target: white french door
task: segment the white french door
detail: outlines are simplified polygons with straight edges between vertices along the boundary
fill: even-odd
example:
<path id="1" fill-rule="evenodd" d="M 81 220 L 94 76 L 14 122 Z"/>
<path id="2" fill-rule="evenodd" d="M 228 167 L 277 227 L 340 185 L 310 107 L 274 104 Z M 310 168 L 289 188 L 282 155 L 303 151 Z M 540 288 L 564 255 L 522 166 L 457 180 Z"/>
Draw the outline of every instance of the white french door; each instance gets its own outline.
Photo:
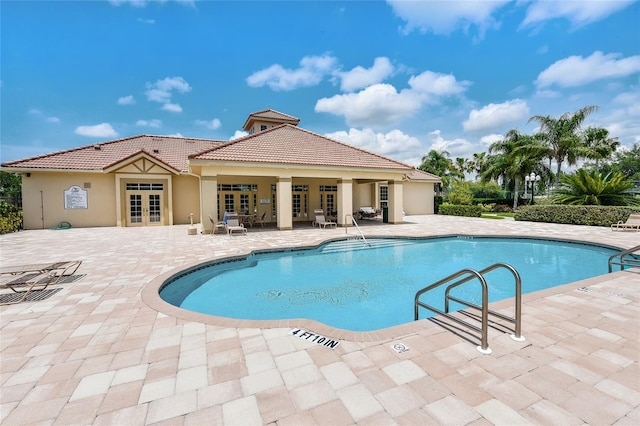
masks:
<path id="1" fill-rule="evenodd" d="M 150 226 L 163 224 L 163 191 L 127 191 L 127 226 Z"/>

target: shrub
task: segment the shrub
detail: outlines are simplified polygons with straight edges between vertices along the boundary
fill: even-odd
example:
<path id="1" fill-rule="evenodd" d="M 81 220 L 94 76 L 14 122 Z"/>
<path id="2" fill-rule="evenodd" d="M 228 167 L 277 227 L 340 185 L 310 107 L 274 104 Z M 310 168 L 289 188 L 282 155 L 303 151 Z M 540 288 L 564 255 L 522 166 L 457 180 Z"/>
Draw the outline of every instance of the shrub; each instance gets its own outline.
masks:
<path id="1" fill-rule="evenodd" d="M 439 214 L 444 215 L 460 216 L 469 217 L 481 217 L 482 212 L 482 208 L 476 205 L 457 205 L 445 203 L 440 206 L 439 210 Z"/>
<path id="2" fill-rule="evenodd" d="M 450 204 L 461 205 L 472 205 L 473 194 L 470 188 L 470 183 L 465 181 L 457 181 L 453 183 L 452 188 L 448 195 L 448 201 Z"/>
<path id="3" fill-rule="evenodd" d="M 640 208 L 636 207 L 610 206 L 599 206 L 549 205 L 534 205 L 532 206 L 523 206 L 518 208 L 515 213 L 514 219 L 520 221 L 526 221 L 556 223 L 607 227 L 619 221 L 625 221 L 631 213 L 640 213 Z"/>
<path id="4" fill-rule="evenodd" d="M 15 206 L 4 201 L 0 201 L 0 234 L 4 234 L 16 231 L 20 229 L 22 222 L 22 211 Z"/>

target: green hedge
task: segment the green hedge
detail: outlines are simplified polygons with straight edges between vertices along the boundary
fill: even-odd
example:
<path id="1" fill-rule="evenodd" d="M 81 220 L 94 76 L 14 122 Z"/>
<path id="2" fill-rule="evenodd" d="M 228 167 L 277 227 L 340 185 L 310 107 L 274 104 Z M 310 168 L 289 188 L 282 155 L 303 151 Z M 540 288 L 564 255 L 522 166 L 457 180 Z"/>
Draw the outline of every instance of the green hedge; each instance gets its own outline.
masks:
<path id="1" fill-rule="evenodd" d="M 15 206 L 4 201 L 0 201 L 0 234 L 4 234 L 12 232 L 19 230 L 22 223 L 22 211 Z"/>
<path id="2" fill-rule="evenodd" d="M 480 206 L 474 205 L 456 205 L 445 203 L 439 206 L 438 214 L 445 215 L 457 216 L 472 217 L 481 217 L 482 209 Z"/>
<path id="3" fill-rule="evenodd" d="M 633 213 L 640 213 L 640 208 L 636 207 L 608 206 L 594 206 L 550 205 L 535 205 L 531 206 L 522 206 L 516 209 L 514 219 L 518 221 L 526 221 L 569 224 L 595 226 L 605 226 L 607 227 L 620 221 L 625 222 L 629 215 Z"/>

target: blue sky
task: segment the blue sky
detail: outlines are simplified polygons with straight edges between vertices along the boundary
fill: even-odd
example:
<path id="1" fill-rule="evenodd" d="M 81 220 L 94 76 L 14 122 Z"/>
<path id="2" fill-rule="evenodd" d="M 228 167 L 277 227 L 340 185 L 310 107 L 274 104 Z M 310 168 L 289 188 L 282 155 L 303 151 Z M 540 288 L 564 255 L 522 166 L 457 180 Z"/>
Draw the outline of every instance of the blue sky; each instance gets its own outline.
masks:
<path id="1" fill-rule="evenodd" d="M 301 127 L 416 166 L 430 149 L 447 150 L 453 159 L 481 152 L 511 129 L 533 134 L 536 125 L 527 123 L 531 115 L 559 115 L 591 104 L 600 107 L 584 124 L 605 127 L 627 147 L 640 140 L 640 2 L 628 1 L 323 1 L 173 1 L 117 0 L 107 1 L 1 1 L 0 161 L 8 161 L 140 134 L 175 135 L 223 140 L 238 137 L 249 113 L 270 108 L 301 118 Z"/>

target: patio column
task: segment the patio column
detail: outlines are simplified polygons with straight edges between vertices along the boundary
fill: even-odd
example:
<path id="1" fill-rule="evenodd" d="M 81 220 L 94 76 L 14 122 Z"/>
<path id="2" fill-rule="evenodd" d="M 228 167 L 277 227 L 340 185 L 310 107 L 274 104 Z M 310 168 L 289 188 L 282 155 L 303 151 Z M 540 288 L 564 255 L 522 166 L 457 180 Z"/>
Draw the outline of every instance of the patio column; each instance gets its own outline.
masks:
<path id="1" fill-rule="evenodd" d="M 388 205 L 389 211 L 388 222 L 394 224 L 398 224 L 403 223 L 403 218 L 402 214 L 403 210 L 403 181 L 388 181 Z"/>
<path id="2" fill-rule="evenodd" d="M 215 221 L 222 220 L 216 216 L 218 216 L 217 209 L 218 209 L 217 202 L 217 176 L 202 176 L 201 179 L 200 189 L 201 215 L 201 220 L 203 229 L 208 230 L 213 227 L 209 220 L 210 215 Z"/>
<path id="3" fill-rule="evenodd" d="M 350 179 L 340 179 L 337 183 L 337 222 L 339 226 L 351 226 L 350 222 L 345 225 L 345 215 L 353 213 L 353 181 Z"/>
<path id="4" fill-rule="evenodd" d="M 276 207 L 277 211 L 277 226 L 278 230 L 292 230 L 292 177 L 278 177 L 276 183 L 276 195 L 277 203 Z"/>

